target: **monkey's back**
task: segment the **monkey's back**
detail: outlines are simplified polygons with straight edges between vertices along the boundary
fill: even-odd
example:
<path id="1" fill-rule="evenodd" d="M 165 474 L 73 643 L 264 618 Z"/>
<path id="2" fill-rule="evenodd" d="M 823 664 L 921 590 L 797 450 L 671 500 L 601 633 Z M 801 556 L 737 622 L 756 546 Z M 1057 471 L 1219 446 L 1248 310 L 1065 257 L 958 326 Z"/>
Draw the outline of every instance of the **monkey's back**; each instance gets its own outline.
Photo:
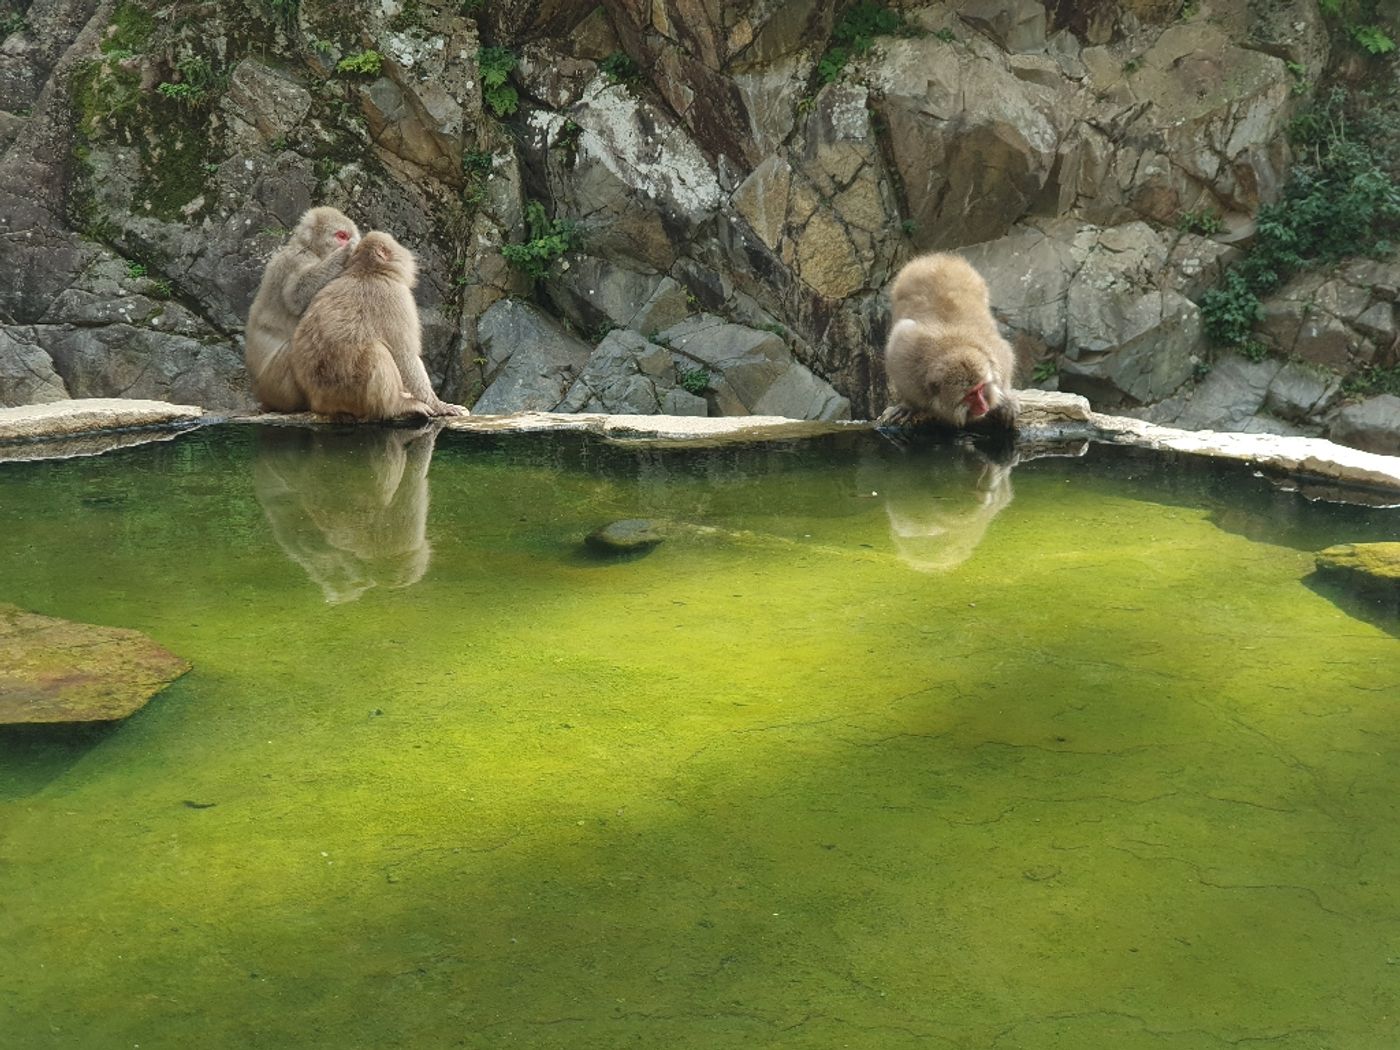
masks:
<path id="1" fill-rule="evenodd" d="M 986 282 L 972 265 L 960 256 L 950 253 L 933 253 L 914 258 L 901 269 L 891 289 L 892 323 L 908 318 L 925 323 L 935 322 L 952 327 L 993 325 Z"/>
<path id="2" fill-rule="evenodd" d="M 328 414 L 345 414 L 368 418 L 386 418 L 394 414 L 403 384 L 389 345 L 405 346 L 416 354 L 421 344 L 416 308 L 411 290 L 402 283 L 377 274 L 345 274 L 329 282 L 314 298 L 296 328 L 290 350 L 292 371 L 301 389 L 307 392 L 312 411 Z"/>
<path id="3" fill-rule="evenodd" d="M 289 310 L 282 297 L 283 287 L 294 274 L 315 264 L 317 259 L 301 246 L 289 245 L 278 250 L 269 261 L 250 309 L 245 334 L 245 359 L 251 371 L 260 371 L 265 361 L 277 353 L 291 336 L 298 320 Z"/>

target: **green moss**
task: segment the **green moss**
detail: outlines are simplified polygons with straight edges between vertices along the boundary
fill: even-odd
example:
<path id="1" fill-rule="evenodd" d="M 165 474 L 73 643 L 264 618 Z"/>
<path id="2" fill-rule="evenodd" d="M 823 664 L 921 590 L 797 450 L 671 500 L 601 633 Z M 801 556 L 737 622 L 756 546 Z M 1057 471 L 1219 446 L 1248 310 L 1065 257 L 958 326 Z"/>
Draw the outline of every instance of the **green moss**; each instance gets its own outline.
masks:
<path id="1" fill-rule="evenodd" d="M 387 446 L 336 446 L 327 427 L 290 460 L 246 430 L 214 430 L 85 460 L 6 464 L 0 474 L 0 574 L 8 600 L 51 616 L 138 628 L 195 665 L 132 720 L 102 737 L 0 737 L 0 940 L 6 948 L 5 1042 L 25 1050 L 323 1048 L 594 1050 L 621 1048 L 1208 1050 L 1234 1045 L 1386 1049 L 1393 1042 L 1400 763 L 1393 685 L 1397 639 L 1304 586 L 1317 548 L 1393 533 L 1394 513 L 1305 504 L 1239 471 L 1182 472 L 1167 461 L 1036 460 L 1016 467 L 1012 505 L 980 520 L 979 469 L 949 449 L 893 449 L 857 433 L 819 444 L 704 451 L 442 434 L 427 477 L 425 573 L 404 586 L 413 501 L 386 505 Z M 638 561 L 600 565 L 577 551 L 597 526 L 641 514 L 715 528 L 716 538 L 675 536 Z M 984 523 L 962 560 L 927 573 L 909 563 L 955 547 Z M 330 602 L 312 574 L 362 590 L 354 600 Z M 344 433 L 371 442 L 394 432 L 364 426 Z"/>
<path id="2" fill-rule="evenodd" d="M 1354 573 L 1378 582 L 1400 585 L 1400 542 L 1380 542 L 1375 543 L 1335 545 L 1318 553 L 1317 562 L 1319 568 Z"/>
<path id="3" fill-rule="evenodd" d="M 381 71 L 383 59 L 381 54 L 374 50 L 365 50 L 344 57 L 337 64 L 336 69 L 340 72 L 365 76 L 377 76 Z"/>
<path id="4" fill-rule="evenodd" d="M 156 23 L 153 14 L 139 3 L 124 0 L 113 11 L 108 33 L 100 40 L 99 49 L 103 54 L 132 55 L 143 53 L 154 32 Z"/>

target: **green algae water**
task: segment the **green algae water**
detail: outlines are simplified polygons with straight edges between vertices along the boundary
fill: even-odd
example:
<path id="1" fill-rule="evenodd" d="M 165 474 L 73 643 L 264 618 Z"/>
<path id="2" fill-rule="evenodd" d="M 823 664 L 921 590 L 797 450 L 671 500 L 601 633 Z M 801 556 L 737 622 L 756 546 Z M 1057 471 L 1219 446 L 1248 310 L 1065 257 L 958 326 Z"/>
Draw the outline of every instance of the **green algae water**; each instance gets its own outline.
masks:
<path id="1" fill-rule="evenodd" d="M 92 459 L 0 465 L 0 602 L 79 621 L 141 629 L 195 667 L 120 727 L 0 734 L 0 1045 L 13 1050 L 329 1048 L 1085 1048 L 1394 1050 L 1400 1025 L 1400 649 L 1394 615 L 1314 580 L 1312 552 L 1332 543 L 1396 538 L 1400 512 L 1307 502 L 1241 470 L 1102 448 L 1000 468 L 963 449 L 894 446 L 874 435 L 708 450 L 618 446 L 579 436 L 490 438 L 402 431 L 220 427 Z M 666 522 L 666 541 L 645 555 L 593 557 L 580 541 L 598 526 L 629 517 Z"/>

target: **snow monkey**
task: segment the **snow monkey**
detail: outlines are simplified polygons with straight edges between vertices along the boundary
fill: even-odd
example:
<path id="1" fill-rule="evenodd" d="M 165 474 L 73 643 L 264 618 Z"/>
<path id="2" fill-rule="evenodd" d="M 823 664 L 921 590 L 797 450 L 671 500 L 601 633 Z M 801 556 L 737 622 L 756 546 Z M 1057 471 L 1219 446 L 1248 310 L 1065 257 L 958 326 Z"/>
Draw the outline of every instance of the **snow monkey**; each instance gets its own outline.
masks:
<path id="1" fill-rule="evenodd" d="M 434 392 L 421 358 L 421 328 L 412 290 L 416 283 L 417 268 L 413 255 L 386 232 L 372 230 L 351 253 L 343 273 L 316 295 L 296 329 L 288 353 L 291 376 L 313 412 L 367 420 L 467 414 L 464 408 L 441 401 Z"/>
<path id="2" fill-rule="evenodd" d="M 898 274 L 892 287 L 892 324 L 886 346 L 886 369 L 894 402 L 877 421 L 885 426 L 929 421 L 956 428 L 983 421 L 1014 429 L 1018 409 L 1011 384 L 1015 366 L 1013 351 L 1000 334 L 990 310 L 987 284 L 964 258 L 950 253 L 932 253 L 912 259 Z"/>
<path id="3" fill-rule="evenodd" d="M 334 207 L 315 207 L 302 214 L 287 245 L 277 251 L 269 261 L 251 308 L 245 335 L 245 360 L 256 398 L 267 410 L 288 412 L 306 409 L 306 402 L 292 382 L 285 353 L 297 323 L 316 293 L 341 273 L 360 236 L 356 224 Z"/>

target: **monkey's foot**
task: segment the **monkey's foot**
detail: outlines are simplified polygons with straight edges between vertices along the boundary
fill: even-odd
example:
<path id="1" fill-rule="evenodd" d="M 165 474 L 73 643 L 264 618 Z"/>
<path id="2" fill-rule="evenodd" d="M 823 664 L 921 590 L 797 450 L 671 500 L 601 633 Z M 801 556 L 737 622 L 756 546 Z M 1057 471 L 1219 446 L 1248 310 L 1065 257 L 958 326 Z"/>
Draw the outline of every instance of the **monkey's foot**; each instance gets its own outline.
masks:
<path id="1" fill-rule="evenodd" d="M 438 414 L 431 405 L 405 393 L 397 415 L 392 418 L 420 421 L 426 421 Z"/>

